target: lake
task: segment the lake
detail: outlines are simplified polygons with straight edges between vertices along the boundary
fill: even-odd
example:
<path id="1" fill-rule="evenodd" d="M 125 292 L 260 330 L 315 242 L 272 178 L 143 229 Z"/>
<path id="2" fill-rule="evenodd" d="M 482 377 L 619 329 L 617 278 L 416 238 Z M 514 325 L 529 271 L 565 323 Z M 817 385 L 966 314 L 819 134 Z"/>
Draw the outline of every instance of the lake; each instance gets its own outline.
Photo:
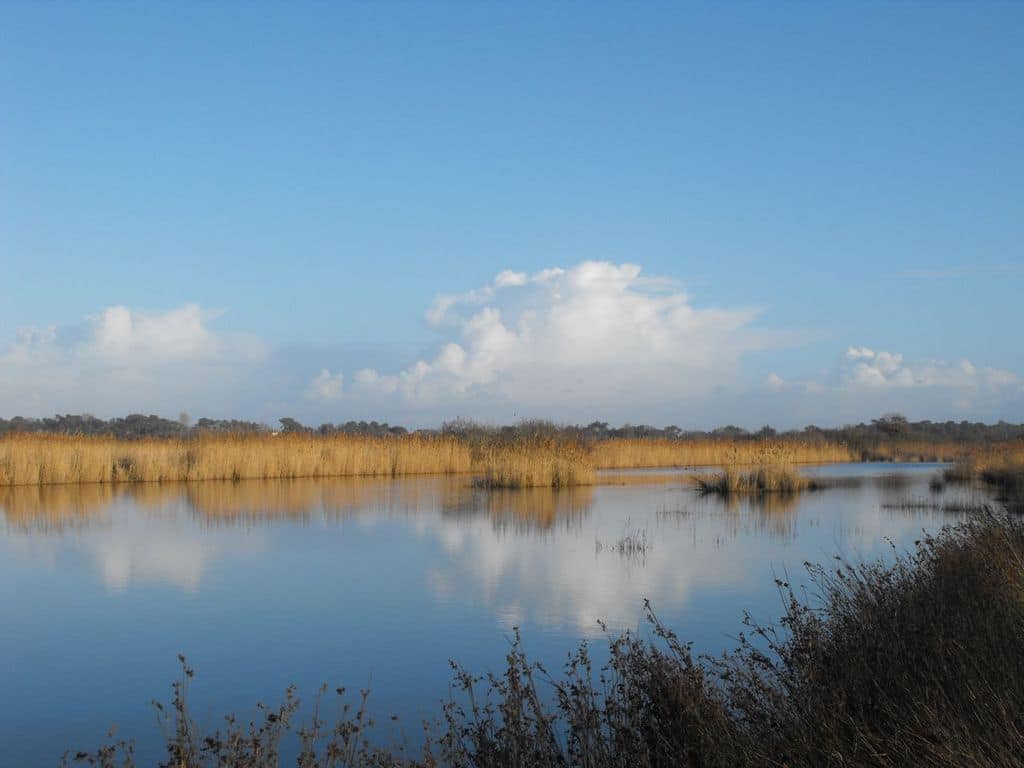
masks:
<path id="1" fill-rule="evenodd" d="M 370 709 L 380 722 L 397 713 L 399 720 L 380 731 L 386 739 L 418 741 L 421 718 L 437 715 L 450 681 L 449 658 L 477 671 L 501 670 L 513 627 L 520 627 L 529 656 L 557 668 L 582 637 L 606 645 L 599 619 L 613 632 L 644 627 L 643 600 L 649 598 L 662 620 L 702 652 L 732 648 L 745 610 L 765 621 L 782 612 L 774 574 L 801 581 L 804 561 L 889 557 L 921 536 L 964 515 L 949 508 L 988 501 L 981 491 L 959 488 L 933 493 L 928 484 L 938 465 L 854 464 L 804 468 L 808 474 L 833 477 L 839 487 L 791 498 L 727 501 L 697 495 L 676 471 L 605 473 L 599 486 L 561 490 L 488 491 L 472 487 L 467 477 L 416 477 L 394 480 L 354 479 L 0 488 L 0 658 L 3 664 L 0 727 L 6 765 L 54 766 L 65 748 L 94 748 L 112 725 L 135 740 L 141 765 L 161 754 L 163 744 L 150 701 L 167 700 L 182 652 L 198 672 L 192 688 L 193 713 L 201 723 L 215 726 L 227 711 L 251 716 L 256 701 L 276 702 L 291 682 L 309 699 L 321 683 L 371 689 Z"/>

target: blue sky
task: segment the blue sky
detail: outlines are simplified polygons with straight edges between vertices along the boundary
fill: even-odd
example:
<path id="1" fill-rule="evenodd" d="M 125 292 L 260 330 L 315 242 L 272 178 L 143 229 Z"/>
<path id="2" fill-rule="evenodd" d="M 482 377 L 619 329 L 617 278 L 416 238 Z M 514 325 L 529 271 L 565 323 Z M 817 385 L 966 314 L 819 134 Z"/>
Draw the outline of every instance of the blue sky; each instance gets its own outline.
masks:
<path id="1" fill-rule="evenodd" d="M 836 423 L 895 408 L 916 417 L 1024 420 L 1021 290 L 1024 286 L 1024 130 L 1022 4 L 648 4 L 2 3 L 0 7 L 0 416 L 87 410 L 108 416 L 129 409 L 271 419 L 290 413 L 313 422 L 367 417 L 425 424 L 460 414 L 502 421 L 526 415 L 688 423 Z M 444 312 L 428 312 L 444 296 L 462 296 Z M 499 286 L 493 281 L 505 270 L 525 277 Z"/>

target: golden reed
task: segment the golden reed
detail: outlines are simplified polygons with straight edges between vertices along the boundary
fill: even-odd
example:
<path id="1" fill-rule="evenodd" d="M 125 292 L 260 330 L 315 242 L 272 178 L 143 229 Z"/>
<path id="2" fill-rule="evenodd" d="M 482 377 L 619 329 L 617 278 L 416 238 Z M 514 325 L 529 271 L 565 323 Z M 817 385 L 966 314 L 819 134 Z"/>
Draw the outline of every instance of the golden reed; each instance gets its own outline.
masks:
<path id="1" fill-rule="evenodd" d="M 806 442 L 790 440 L 748 440 L 706 439 L 690 440 L 612 439 L 595 443 L 593 447 L 593 464 L 598 469 L 627 469 L 649 467 L 678 467 L 740 465 L 756 465 L 764 462 L 766 456 L 784 455 L 785 461 L 792 464 L 845 462 L 859 459 L 850 450 L 841 444 L 828 442 Z"/>
<path id="2" fill-rule="evenodd" d="M 478 473 L 483 484 L 492 487 L 556 487 L 593 483 L 595 474 L 585 445 L 537 439 L 473 443 L 450 436 L 420 436 L 382 437 L 289 435 L 267 436 L 206 436 L 193 439 L 125 440 L 48 435 L 17 435 L 0 439 L 0 486 L 153 481 L 160 482 L 207 480 L 282 479 L 313 477 L 367 476 L 388 477 L 421 474 Z"/>
<path id="3" fill-rule="evenodd" d="M 75 483 L 165 482 L 207 480 L 280 479 L 355 476 L 393 477 L 406 475 L 475 473 L 487 487 L 557 487 L 594 484 L 597 469 L 718 465 L 758 465 L 767 457 L 790 464 L 846 461 L 856 459 L 844 446 L 827 442 L 698 440 L 688 441 L 625 439 L 586 443 L 539 437 L 471 441 L 454 436 L 420 436 L 208 435 L 187 439 L 118 440 L 114 438 L 32 434 L 20 434 L 0 438 L 0 486 L 41 485 Z"/>
<path id="4" fill-rule="evenodd" d="M 455 438 L 412 436 L 402 437 L 300 436 L 207 436 L 184 440 L 165 439 L 125 440 L 49 435 L 17 435 L 0 440 L 0 485 L 152 481 L 232 480 L 343 476 L 388 476 L 469 472 L 472 468 L 469 446 Z"/>
<path id="5" fill-rule="evenodd" d="M 483 443 L 474 450 L 475 469 L 481 473 L 480 484 L 495 488 L 548 487 L 562 487 L 593 484 L 596 477 L 590 450 L 582 443 L 542 438 L 527 438 L 508 441 L 497 440 Z"/>

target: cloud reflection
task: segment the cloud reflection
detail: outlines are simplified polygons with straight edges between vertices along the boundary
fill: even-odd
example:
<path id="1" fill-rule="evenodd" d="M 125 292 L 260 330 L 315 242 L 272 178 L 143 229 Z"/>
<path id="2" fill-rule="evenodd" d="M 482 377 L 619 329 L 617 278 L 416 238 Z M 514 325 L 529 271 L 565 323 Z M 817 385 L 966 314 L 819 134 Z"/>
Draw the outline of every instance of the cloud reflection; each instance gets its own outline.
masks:
<path id="1" fill-rule="evenodd" d="M 922 528 L 955 518 L 934 512 L 913 515 L 882 509 L 882 504 L 904 498 L 920 485 L 927 492 L 926 474 L 910 481 L 887 477 L 802 496 L 771 496 L 762 500 L 701 498 L 678 482 L 492 492 L 472 487 L 467 477 L 422 477 L 391 479 L 288 480 L 167 484 L 53 486 L 0 489 L 5 531 L 0 546 L 22 558 L 59 569 L 75 562 L 89 562 L 99 582 L 111 590 L 127 590 L 139 585 L 168 585 L 187 592 L 200 592 L 210 571 L 267 567 L 286 552 L 323 549 L 332 581 L 345 585 L 358 576 L 351 569 L 379 563 L 376 583 L 385 593 L 403 569 L 418 568 L 421 595 L 409 599 L 428 599 L 447 606 L 480 606 L 502 627 L 526 622 L 590 633 L 599 618 L 616 630 L 637 626 L 644 598 L 676 611 L 701 593 L 747 594 L 759 590 L 777 567 L 827 559 L 837 552 L 859 556 L 877 552 L 885 537 L 911 540 Z M 614 541 L 631 531 L 642 531 L 649 544 L 641 558 L 624 558 L 595 544 Z M 397 546 L 416 554 L 395 560 L 391 555 Z M 361 558 L 340 556 L 345 547 L 356 547 Z"/>

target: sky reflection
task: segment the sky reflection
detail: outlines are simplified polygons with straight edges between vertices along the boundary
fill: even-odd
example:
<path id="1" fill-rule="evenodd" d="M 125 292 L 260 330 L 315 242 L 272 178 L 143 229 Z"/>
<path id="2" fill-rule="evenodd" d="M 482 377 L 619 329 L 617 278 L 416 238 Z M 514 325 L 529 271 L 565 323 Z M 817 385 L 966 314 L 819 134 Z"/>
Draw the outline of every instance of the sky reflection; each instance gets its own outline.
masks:
<path id="1" fill-rule="evenodd" d="M 811 470 L 854 479 L 833 490 L 761 501 L 701 498 L 677 477 L 557 491 L 488 492 L 471 487 L 467 478 L 354 479 L 0 489 L 0 607 L 10 631 L 0 634 L 0 651 L 12 672 L 0 708 L 0 737 L 20 764 L 53 764 L 54 744 L 93 745 L 114 722 L 138 738 L 141 756 L 158 744 L 147 703 L 167 688 L 177 652 L 185 652 L 200 670 L 199 703 L 210 714 L 242 710 L 295 682 L 308 692 L 324 681 L 360 686 L 372 677 L 376 706 L 413 719 L 432 713 L 446 690 L 449 657 L 481 670 L 500 666 L 512 628 L 519 626 L 532 656 L 556 666 L 581 637 L 600 637 L 599 619 L 614 632 L 643 627 L 643 599 L 651 599 L 661 618 L 704 651 L 730 647 L 745 609 L 764 620 L 778 616 L 780 604 L 771 575 L 784 572 L 799 582 L 805 561 L 892 556 L 887 538 L 904 549 L 921 533 L 961 516 L 901 502 L 934 498 L 926 483 L 935 468 L 858 467 Z M 647 545 L 641 553 L 623 554 L 613 544 L 626 535 L 641 533 Z M 951 489 L 940 499 L 978 502 L 976 492 Z"/>

